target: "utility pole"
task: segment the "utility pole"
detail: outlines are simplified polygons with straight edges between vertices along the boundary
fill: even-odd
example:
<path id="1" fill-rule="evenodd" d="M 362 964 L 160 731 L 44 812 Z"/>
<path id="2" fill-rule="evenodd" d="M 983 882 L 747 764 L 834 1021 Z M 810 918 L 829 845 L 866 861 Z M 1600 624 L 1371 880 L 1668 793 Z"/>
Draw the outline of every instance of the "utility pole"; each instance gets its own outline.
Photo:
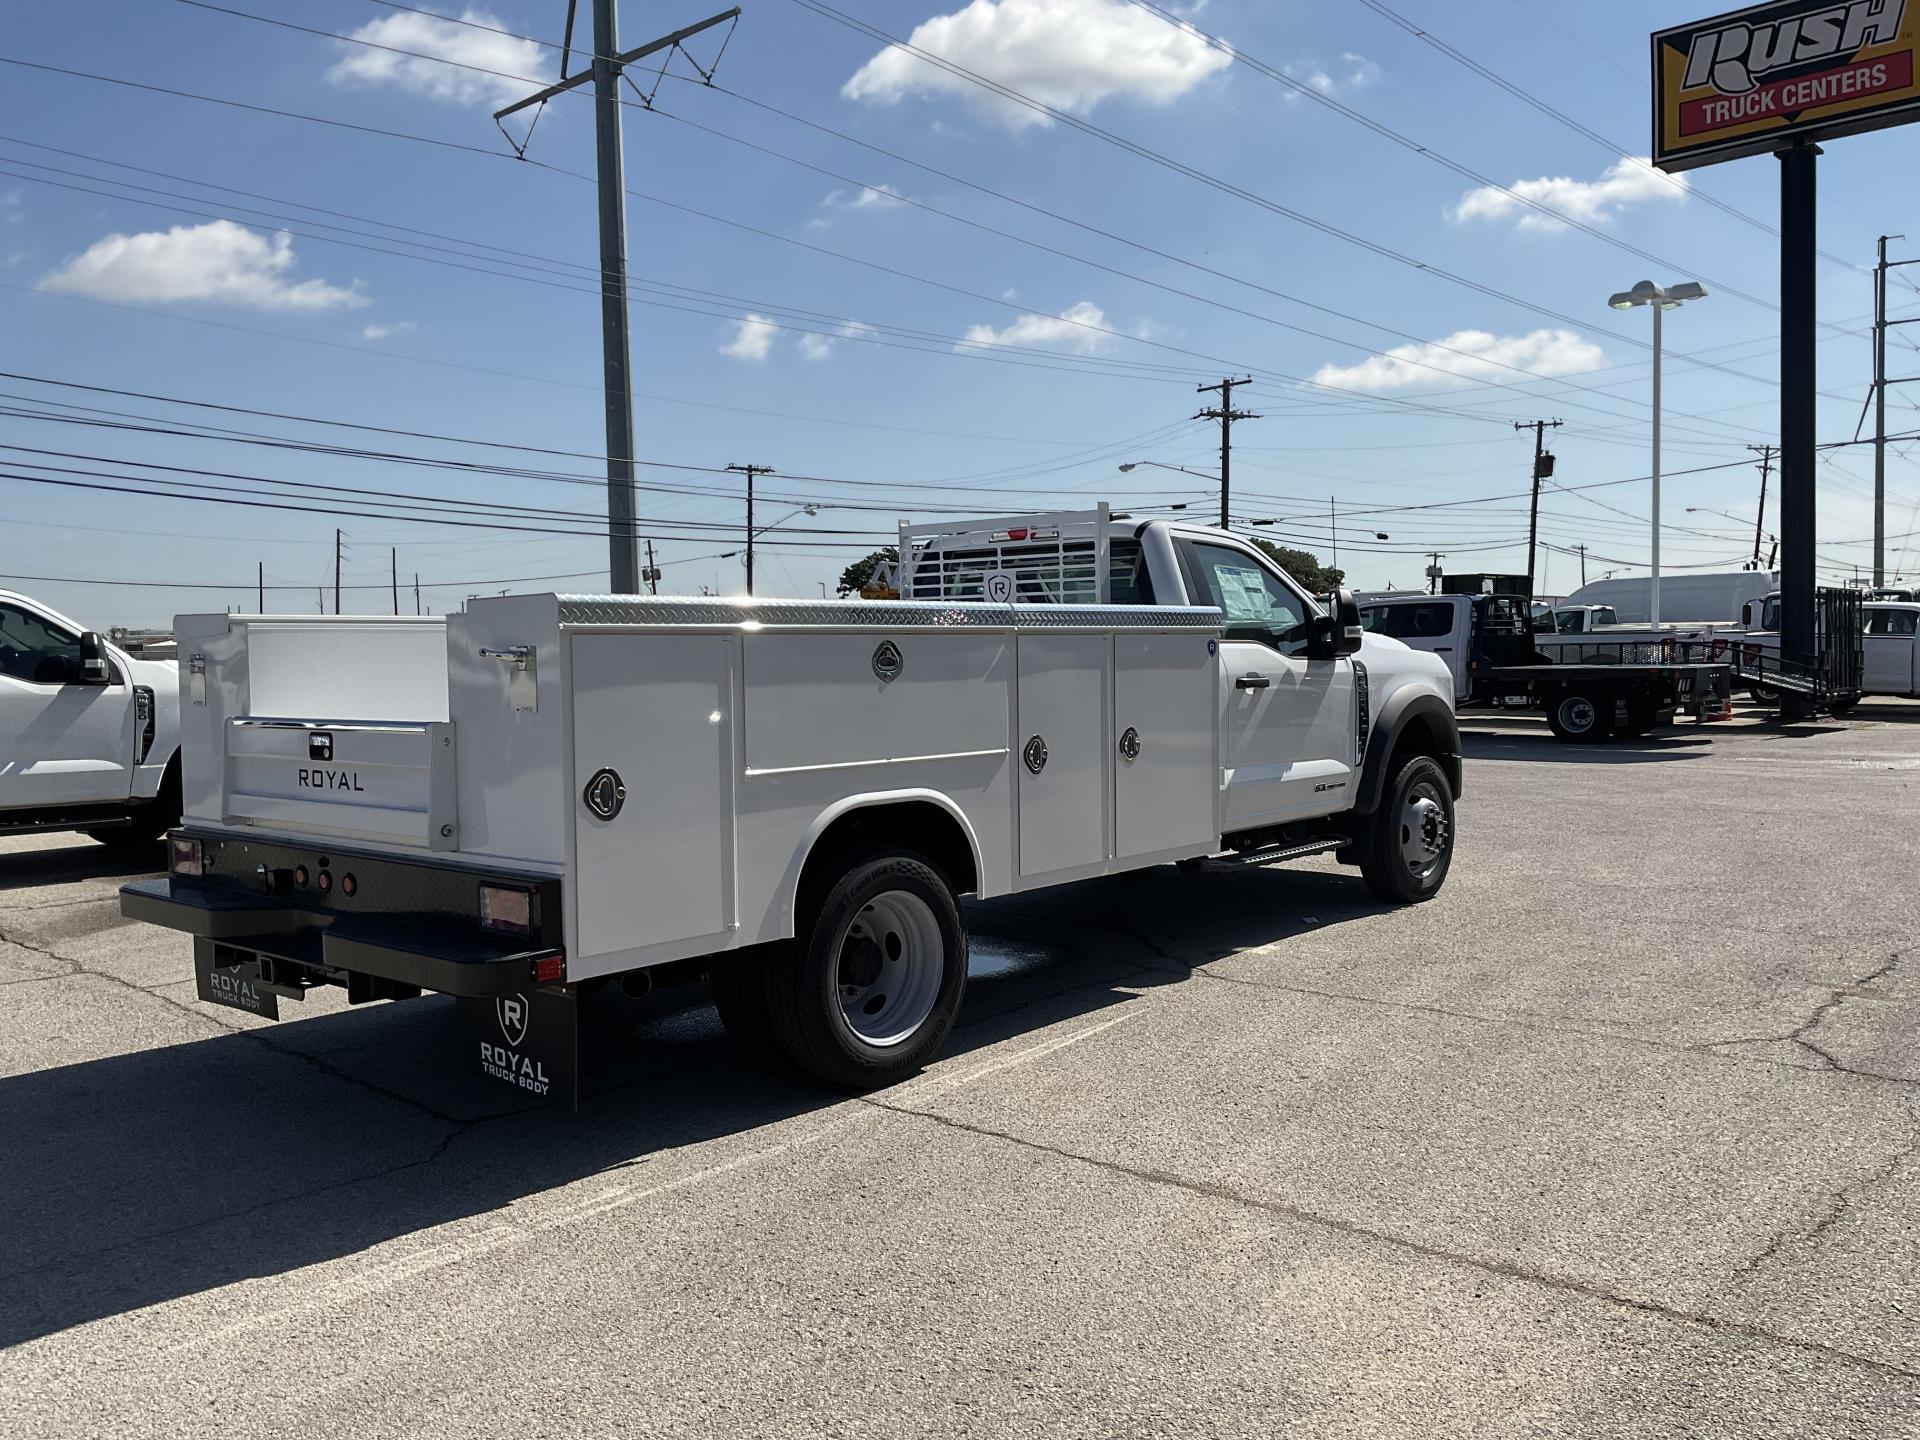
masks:
<path id="1" fill-rule="evenodd" d="M 1217 420 L 1221 427 L 1220 468 L 1220 527 L 1225 529 L 1230 527 L 1230 478 L 1231 426 L 1235 421 L 1263 418 L 1253 412 L 1234 410 L 1231 399 L 1232 390 L 1239 385 L 1251 383 L 1250 377 L 1226 377 L 1217 385 L 1195 387 L 1198 393 L 1220 393 L 1220 406 L 1200 410 L 1193 418 Z"/>
<path id="2" fill-rule="evenodd" d="M 1775 447 L 1770 444 L 1755 445 L 1750 444 L 1745 447 L 1762 456 L 1760 471 L 1761 478 L 1752 565 L 1756 571 L 1760 569 L 1760 549 L 1763 532 L 1767 485 Z"/>
<path id="3" fill-rule="evenodd" d="M 754 593 L 754 482 L 756 476 L 775 473 L 772 467 L 749 464 L 744 466 L 731 464 L 726 467 L 729 471 L 745 474 L 746 478 L 746 546 L 745 557 L 747 594 L 751 597 Z"/>
<path id="4" fill-rule="evenodd" d="M 1575 545 L 1580 557 L 1580 564 L 1581 586 L 1584 587 L 1586 583 L 1586 558 L 1587 546 L 1583 543 Z"/>
<path id="5" fill-rule="evenodd" d="M 658 583 L 661 577 L 661 572 L 655 561 L 653 543 L 650 538 L 646 542 L 647 565 L 642 578 L 648 584 L 650 594 L 658 596 Z"/>
<path id="6" fill-rule="evenodd" d="M 1442 552 L 1429 552 L 1430 564 L 1428 571 L 1429 587 L 1429 594 L 1436 594 L 1441 572 L 1440 562 L 1443 557 Z"/>
<path id="7" fill-rule="evenodd" d="M 1330 516 L 1331 556 L 1330 569 L 1338 570 L 1337 510 L 1335 496 L 1329 496 Z"/>
<path id="8" fill-rule="evenodd" d="M 395 616 L 399 616 L 398 597 L 397 568 L 397 547 L 390 547 L 390 567 L 392 591 L 392 612 Z"/>
<path id="9" fill-rule="evenodd" d="M 1878 238 L 1874 293 L 1874 358 L 1873 362 L 1875 413 L 1873 537 L 1873 584 L 1877 588 L 1884 584 L 1885 510 L 1885 452 L 1886 328 L 1887 235 Z"/>
<path id="10" fill-rule="evenodd" d="M 1544 429 L 1561 427 L 1563 422 L 1558 419 L 1513 423 L 1516 430 L 1534 429 L 1536 440 L 1533 463 L 1528 548 L 1526 569 L 1529 599 L 1533 596 L 1537 545 L 1537 522 L 1542 481 L 1554 473 L 1554 456 L 1544 450 Z"/>
<path id="11" fill-rule="evenodd" d="M 416 616 L 422 615 L 420 585 L 418 572 L 414 572 L 413 590 L 416 603 Z"/>
<path id="12" fill-rule="evenodd" d="M 264 560 L 257 562 L 257 613 L 265 614 L 264 597 Z"/>
<path id="13" fill-rule="evenodd" d="M 336 528 L 334 595 L 334 612 L 336 616 L 340 613 L 341 574 L 342 534 L 340 529 Z"/>
<path id="14" fill-rule="evenodd" d="M 635 518 L 633 409 L 630 385 L 630 349 L 624 205 L 625 194 L 619 89 L 625 66 L 663 50 L 677 49 L 682 41 L 740 15 L 737 7 L 623 53 L 618 48 L 616 0 L 593 0 L 593 52 L 591 65 L 572 76 L 563 76 L 570 52 L 573 5 L 569 5 L 567 43 L 562 50 L 562 80 L 495 113 L 496 121 L 592 80 L 595 102 L 596 169 L 598 183 L 608 504 L 610 589 L 616 594 L 636 593 L 638 586 L 638 552 Z M 524 159 L 525 143 L 515 145 Z M 711 71 L 700 70 L 711 81 Z"/>

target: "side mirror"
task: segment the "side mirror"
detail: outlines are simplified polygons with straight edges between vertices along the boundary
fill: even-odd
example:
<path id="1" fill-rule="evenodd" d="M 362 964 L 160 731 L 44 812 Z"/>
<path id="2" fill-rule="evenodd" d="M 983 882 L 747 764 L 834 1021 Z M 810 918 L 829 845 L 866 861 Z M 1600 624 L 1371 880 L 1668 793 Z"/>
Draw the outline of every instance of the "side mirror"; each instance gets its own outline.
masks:
<path id="1" fill-rule="evenodd" d="M 1344 586 L 1334 591 L 1332 611 L 1333 642 L 1336 655 L 1349 656 L 1361 650 L 1365 636 L 1359 605 L 1352 591 Z"/>
<path id="2" fill-rule="evenodd" d="M 80 658 L 78 673 L 74 683 L 103 686 L 110 683 L 110 668 L 106 655 L 104 643 L 97 632 L 87 631 L 81 635 L 79 644 Z"/>
<path id="3" fill-rule="evenodd" d="M 1753 624 L 1753 605 L 1750 601 L 1743 603 L 1741 618 L 1743 628 L 1751 628 Z"/>

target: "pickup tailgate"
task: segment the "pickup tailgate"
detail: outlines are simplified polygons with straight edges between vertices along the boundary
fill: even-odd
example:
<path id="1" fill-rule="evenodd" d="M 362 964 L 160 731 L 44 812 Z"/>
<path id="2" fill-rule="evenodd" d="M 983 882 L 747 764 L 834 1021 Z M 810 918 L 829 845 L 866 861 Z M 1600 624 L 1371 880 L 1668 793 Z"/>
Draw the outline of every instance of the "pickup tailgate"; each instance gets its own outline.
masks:
<path id="1" fill-rule="evenodd" d="M 241 716 L 226 721 L 223 821 L 254 823 L 271 829 L 418 845 L 431 849 L 456 848 L 454 727 L 446 721 L 337 721 Z"/>

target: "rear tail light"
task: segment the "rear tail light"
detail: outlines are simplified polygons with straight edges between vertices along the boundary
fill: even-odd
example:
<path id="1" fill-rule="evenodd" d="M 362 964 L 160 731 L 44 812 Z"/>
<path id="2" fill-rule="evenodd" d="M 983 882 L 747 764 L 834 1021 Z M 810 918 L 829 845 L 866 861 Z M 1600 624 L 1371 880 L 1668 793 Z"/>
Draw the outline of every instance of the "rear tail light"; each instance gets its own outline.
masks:
<path id="1" fill-rule="evenodd" d="M 557 982 L 565 980 L 565 967 L 566 963 L 564 954 L 539 958 L 533 962 L 533 978 L 536 983 L 544 984 Z"/>
<path id="2" fill-rule="evenodd" d="M 169 843 L 169 869 L 172 874 L 196 877 L 204 876 L 206 859 L 204 849 L 200 840 L 183 837 L 173 837 Z"/>
<path id="3" fill-rule="evenodd" d="M 527 889 L 483 884 L 479 890 L 480 922 L 485 929 L 523 935 L 531 933 L 532 894 Z"/>

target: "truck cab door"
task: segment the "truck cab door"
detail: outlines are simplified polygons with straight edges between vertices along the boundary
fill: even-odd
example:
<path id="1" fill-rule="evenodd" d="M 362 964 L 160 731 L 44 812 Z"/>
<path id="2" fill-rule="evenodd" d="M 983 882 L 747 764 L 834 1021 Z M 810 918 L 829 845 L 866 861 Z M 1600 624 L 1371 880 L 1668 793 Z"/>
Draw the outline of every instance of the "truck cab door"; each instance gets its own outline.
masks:
<path id="1" fill-rule="evenodd" d="M 33 610 L 11 602 L 0 602 L 0 810 L 113 803 L 128 799 L 132 784 L 133 718 L 132 694 L 126 668 L 109 655 L 105 685 L 83 679 L 80 636 Z"/>
<path id="2" fill-rule="evenodd" d="M 1863 611 L 1864 633 L 1862 641 L 1863 691 L 1869 694 L 1908 696 L 1915 692 L 1916 619 L 1920 619 L 1920 612 L 1903 608 L 1868 606 Z"/>
<path id="3" fill-rule="evenodd" d="M 1334 813 L 1352 804 L 1357 729 L 1352 662 L 1346 659 L 1309 660 L 1306 656 L 1310 601 L 1253 551 L 1224 540 L 1217 542 L 1182 537 L 1178 544 L 1192 602 L 1221 608 L 1225 620 L 1220 646 L 1220 742 L 1224 774 L 1223 833 Z"/>

